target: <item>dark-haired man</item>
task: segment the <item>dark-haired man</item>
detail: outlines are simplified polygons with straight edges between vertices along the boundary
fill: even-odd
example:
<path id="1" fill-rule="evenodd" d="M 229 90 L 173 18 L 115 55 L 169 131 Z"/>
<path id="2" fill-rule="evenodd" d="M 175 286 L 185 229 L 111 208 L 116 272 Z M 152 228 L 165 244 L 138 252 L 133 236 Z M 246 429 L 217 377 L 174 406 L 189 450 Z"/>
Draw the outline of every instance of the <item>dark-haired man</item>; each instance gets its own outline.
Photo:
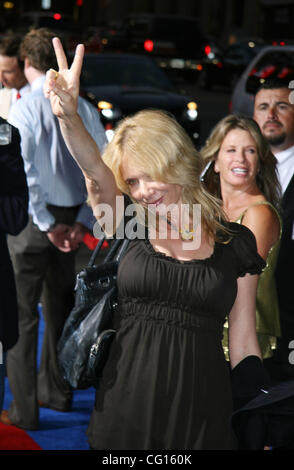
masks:
<path id="1" fill-rule="evenodd" d="M 11 105 L 24 94 L 31 90 L 24 73 L 24 65 L 19 56 L 19 48 L 21 41 L 21 36 L 17 35 L 14 33 L 8 33 L 0 40 L 0 81 L 3 87 L 0 91 L 0 116 L 5 119 L 7 119 Z"/>
<path id="2" fill-rule="evenodd" d="M 283 231 L 279 256 L 276 271 L 276 280 L 279 302 L 282 334 L 278 341 L 277 347 L 273 359 L 268 362 L 272 367 L 273 378 L 280 380 L 294 379 L 294 367 L 291 352 L 294 347 L 294 287 L 293 283 L 294 275 L 294 105 L 290 100 L 290 93 L 289 84 L 278 80 L 266 82 L 258 91 L 255 98 L 254 113 L 254 118 L 259 125 L 263 134 L 269 143 L 278 163 L 277 167 L 283 194 L 282 207 Z"/>

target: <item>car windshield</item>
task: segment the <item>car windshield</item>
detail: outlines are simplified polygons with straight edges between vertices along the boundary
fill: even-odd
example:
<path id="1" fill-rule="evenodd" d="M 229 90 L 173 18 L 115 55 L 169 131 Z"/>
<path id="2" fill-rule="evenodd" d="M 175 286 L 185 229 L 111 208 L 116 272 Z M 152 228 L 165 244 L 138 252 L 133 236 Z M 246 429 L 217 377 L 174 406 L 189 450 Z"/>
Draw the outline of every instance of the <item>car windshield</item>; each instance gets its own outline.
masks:
<path id="1" fill-rule="evenodd" d="M 160 37 L 164 38 L 179 37 L 185 37 L 185 39 L 192 39 L 197 40 L 204 41 L 204 37 L 199 25 L 199 24 L 194 21 L 190 20 L 185 20 L 171 19 L 167 21 L 163 19 L 157 19 L 154 23 L 153 28 L 153 32 L 157 34 L 159 38 Z"/>
<path id="2" fill-rule="evenodd" d="M 256 54 L 256 49 L 252 49 L 249 47 L 244 46 L 244 47 L 236 45 L 231 47 L 225 51 L 225 55 L 226 59 L 231 60 L 233 60 L 242 63 L 249 63 Z"/>
<path id="3" fill-rule="evenodd" d="M 105 86 L 112 86 L 143 87 L 150 87 L 170 90 L 173 88 L 171 83 L 163 71 L 150 61 L 131 60 L 118 57 L 111 59 L 96 56 L 96 58 L 89 58 L 85 57 L 81 78 L 81 85 L 86 87 Z"/>
<path id="4" fill-rule="evenodd" d="M 275 50 L 277 51 L 272 51 L 262 56 L 262 57 L 254 66 L 250 72 L 246 84 L 246 88 L 247 92 L 255 94 L 259 86 L 267 80 L 269 79 L 276 78 L 282 79 L 290 82 L 290 81 L 294 79 L 294 55 L 292 51 L 287 51 Z"/>
<path id="5" fill-rule="evenodd" d="M 58 30 L 63 31 L 72 31 L 74 28 L 72 20 L 69 19 L 63 16 L 57 16 L 57 19 L 50 15 L 46 16 L 30 15 L 23 15 L 22 18 L 22 26 L 25 28 L 33 28 L 31 27 L 40 28 L 48 28 L 54 31 Z"/>
<path id="6" fill-rule="evenodd" d="M 157 39 L 168 40 L 185 37 L 187 39 L 192 38 L 204 41 L 204 35 L 197 20 L 192 19 L 170 18 L 159 17 L 152 20 L 145 18 L 130 18 L 125 23 L 126 27 L 131 28 L 131 30 L 134 34 L 151 35 Z"/>

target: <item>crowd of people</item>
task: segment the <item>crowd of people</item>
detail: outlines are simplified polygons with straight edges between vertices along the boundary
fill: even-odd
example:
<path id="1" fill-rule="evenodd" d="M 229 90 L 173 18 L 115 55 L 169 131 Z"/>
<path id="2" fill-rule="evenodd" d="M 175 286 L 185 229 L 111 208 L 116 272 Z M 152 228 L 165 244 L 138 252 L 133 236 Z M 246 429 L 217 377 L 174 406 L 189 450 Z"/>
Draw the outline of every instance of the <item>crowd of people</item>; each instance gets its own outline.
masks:
<path id="1" fill-rule="evenodd" d="M 160 449 L 220 450 L 243 448 L 265 448 L 277 445 L 269 428 L 252 443 L 252 422 L 233 428 L 231 416 L 265 392 L 268 396 L 267 409 L 271 408 L 271 387 L 290 383 L 286 396 L 292 398 L 294 366 L 289 360 L 289 343 L 294 340 L 293 291 L 291 283 L 293 271 L 294 106 L 290 101 L 288 83 L 267 81 L 255 95 L 254 117 L 228 115 L 215 126 L 203 148 L 198 151 L 182 128 L 171 115 L 163 111 L 146 109 L 121 120 L 109 144 L 96 109 L 80 97 L 79 80 L 83 62 L 84 46 L 78 45 L 70 68 L 60 40 L 43 28 L 28 32 L 23 38 L 8 35 L 0 46 L 0 80 L 5 87 L 0 93 L 0 151 L 3 158 L 0 230 L 7 263 L 1 269 L 10 269 L 9 289 L 1 284 L 0 339 L 5 351 L 5 360 L 0 366 L 0 391 L 4 391 L 5 362 L 13 400 L 8 410 L 1 410 L 0 422 L 26 429 L 37 429 L 39 425 L 39 406 L 64 411 L 71 410 L 72 390 L 60 375 L 56 349 L 66 319 L 74 304 L 75 258 L 79 245 L 101 214 L 96 208 L 105 203 L 112 209 L 114 228 L 124 219 L 129 205 L 136 204 L 145 236 L 131 240 L 118 272 L 118 305 L 114 320 L 117 329 L 99 385 L 87 433 L 91 449 L 141 450 Z M 36 356 L 40 300 L 43 308 L 45 327 L 40 368 L 38 372 Z M 14 186 L 8 184 L 3 168 L 11 162 L 10 151 L 15 159 Z M 12 141 L 1 143 L 1 126 L 6 126 Z M 198 205 L 202 216 L 195 222 L 194 209 Z M 119 207 L 115 200 L 123 195 L 124 205 Z M 182 207 L 189 208 L 184 218 Z M 285 446 L 294 444 L 285 440 Z"/>

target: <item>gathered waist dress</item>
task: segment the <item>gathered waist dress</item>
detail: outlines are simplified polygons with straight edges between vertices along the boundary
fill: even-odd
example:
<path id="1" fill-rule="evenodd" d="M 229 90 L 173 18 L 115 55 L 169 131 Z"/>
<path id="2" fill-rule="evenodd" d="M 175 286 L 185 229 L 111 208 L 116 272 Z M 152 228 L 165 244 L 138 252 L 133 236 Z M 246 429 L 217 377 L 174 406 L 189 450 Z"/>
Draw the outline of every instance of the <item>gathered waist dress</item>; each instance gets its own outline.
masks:
<path id="1" fill-rule="evenodd" d="M 228 243 L 216 242 L 212 256 L 206 259 L 181 261 L 155 251 L 149 240 L 132 240 L 125 255 L 120 264 L 118 274 L 118 308 L 115 314 L 115 326 L 117 331 L 96 395 L 95 405 L 87 432 L 91 448 L 108 450 L 205 449 L 234 449 L 234 439 L 230 424 L 232 402 L 229 372 L 222 346 L 222 335 L 224 322 L 234 303 L 237 292 L 237 279 L 247 273 L 259 275 L 265 264 L 257 252 L 255 237 L 245 226 L 230 223 L 230 228 L 236 233 Z"/>

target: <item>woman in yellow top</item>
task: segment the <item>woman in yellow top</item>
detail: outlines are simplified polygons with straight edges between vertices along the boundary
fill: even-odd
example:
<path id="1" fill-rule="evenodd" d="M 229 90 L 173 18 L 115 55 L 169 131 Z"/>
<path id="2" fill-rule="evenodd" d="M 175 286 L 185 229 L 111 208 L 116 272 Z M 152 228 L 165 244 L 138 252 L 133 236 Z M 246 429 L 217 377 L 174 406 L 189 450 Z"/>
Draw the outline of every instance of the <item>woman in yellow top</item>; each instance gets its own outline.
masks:
<path id="1" fill-rule="evenodd" d="M 201 152 L 204 168 L 202 175 L 202 180 L 208 190 L 222 200 L 223 209 L 228 219 L 246 226 L 254 233 L 259 254 L 266 260 L 266 266 L 259 278 L 256 307 L 256 330 L 263 358 L 267 358 L 271 356 L 276 344 L 276 339 L 280 334 L 279 310 L 274 275 L 279 247 L 282 228 L 279 212 L 280 194 L 280 187 L 276 172 L 276 160 L 255 121 L 249 117 L 230 115 L 220 121 L 215 127 Z M 224 330 L 223 347 L 228 360 L 228 326 L 226 321 Z"/>

